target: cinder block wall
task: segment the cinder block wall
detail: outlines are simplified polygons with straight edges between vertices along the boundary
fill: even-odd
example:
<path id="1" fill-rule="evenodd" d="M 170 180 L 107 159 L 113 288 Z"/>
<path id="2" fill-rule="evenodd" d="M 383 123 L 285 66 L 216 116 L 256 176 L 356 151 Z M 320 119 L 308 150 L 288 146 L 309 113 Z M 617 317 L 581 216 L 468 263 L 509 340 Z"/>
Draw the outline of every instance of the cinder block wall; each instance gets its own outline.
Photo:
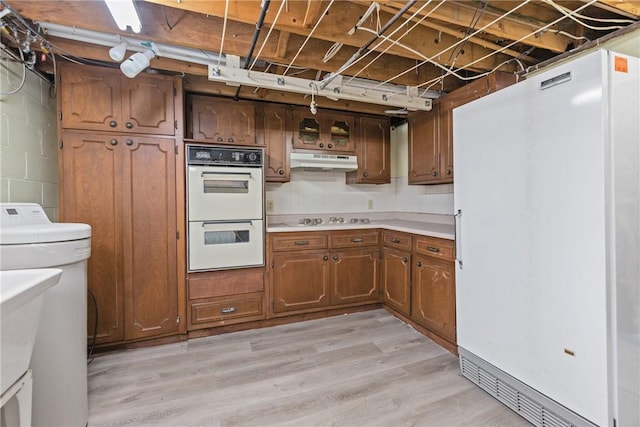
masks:
<path id="1" fill-rule="evenodd" d="M 49 95 L 50 85 L 30 71 L 27 71 L 24 85 L 15 95 L 0 95 L 0 202 L 34 202 L 42 205 L 52 221 L 59 221 L 59 199 L 57 166 L 56 103 Z M 0 92 L 4 94 L 12 91 L 20 86 L 23 71 L 21 66 L 12 61 L 2 60 L 0 64 Z"/>

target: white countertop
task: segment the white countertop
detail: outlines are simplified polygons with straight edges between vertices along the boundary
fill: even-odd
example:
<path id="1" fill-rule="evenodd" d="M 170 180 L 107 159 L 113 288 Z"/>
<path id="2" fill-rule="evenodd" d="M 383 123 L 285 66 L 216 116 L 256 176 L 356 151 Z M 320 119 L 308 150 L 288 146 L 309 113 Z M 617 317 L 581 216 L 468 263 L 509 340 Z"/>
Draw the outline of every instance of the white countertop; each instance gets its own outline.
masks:
<path id="1" fill-rule="evenodd" d="M 327 224 L 308 226 L 299 225 L 294 223 L 277 223 L 269 224 L 267 228 L 267 232 L 295 232 L 318 231 L 327 231 L 357 229 L 374 229 L 378 228 L 415 234 L 454 240 L 455 236 L 454 226 L 451 224 L 446 224 L 406 220 L 396 219 L 386 219 L 382 220 L 373 220 L 368 224 L 354 224 L 350 223 L 340 224 Z"/>

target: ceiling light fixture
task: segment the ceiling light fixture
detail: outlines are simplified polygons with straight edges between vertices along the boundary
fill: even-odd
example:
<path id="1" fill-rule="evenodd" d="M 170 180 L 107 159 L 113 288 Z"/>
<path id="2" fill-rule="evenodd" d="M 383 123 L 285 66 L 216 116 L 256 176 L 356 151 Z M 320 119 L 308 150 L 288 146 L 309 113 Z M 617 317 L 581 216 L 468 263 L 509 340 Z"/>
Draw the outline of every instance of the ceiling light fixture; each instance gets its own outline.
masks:
<path id="1" fill-rule="evenodd" d="M 109 10 L 119 29 L 126 31 L 127 27 L 131 27 L 132 31 L 138 34 L 141 30 L 141 22 L 133 1 L 134 0 L 104 0 Z"/>
<path id="2" fill-rule="evenodd" d="M 123 40 L 109 50 L 109 55 L 112 60 L 117 62 L 121 62 L 124 59 L 128 45 L 128 43 L 124 40 Z"/>
<path id="3" fill-rule="evenodd" d="M 134 54 L 126 60 L 120 65 L 120 69 L 127 77 L 132 78 L 136 77 L 136 76 L 150 65 L 150 60 L 154 58 L 156 54 L 152 49 L 148 49 L 142 52 L 138 52 Z"/>

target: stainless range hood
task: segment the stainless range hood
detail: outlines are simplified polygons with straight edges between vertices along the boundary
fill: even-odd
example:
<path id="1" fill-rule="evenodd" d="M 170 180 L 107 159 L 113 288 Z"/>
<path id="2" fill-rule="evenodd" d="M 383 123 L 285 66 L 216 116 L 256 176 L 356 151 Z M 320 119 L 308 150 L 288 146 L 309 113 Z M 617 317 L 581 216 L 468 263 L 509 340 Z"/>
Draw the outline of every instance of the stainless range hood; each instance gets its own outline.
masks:
<path id="1" fill-rule="evenodd" d="M 357 157 L 353 156 L 336 154 L 304 153 L 292 152 L 290 159 L 290 166 L 292 170 L 299 169 L 307 171 L 330 171 L 334 170 L 347 172 L 357 170 Z"/>

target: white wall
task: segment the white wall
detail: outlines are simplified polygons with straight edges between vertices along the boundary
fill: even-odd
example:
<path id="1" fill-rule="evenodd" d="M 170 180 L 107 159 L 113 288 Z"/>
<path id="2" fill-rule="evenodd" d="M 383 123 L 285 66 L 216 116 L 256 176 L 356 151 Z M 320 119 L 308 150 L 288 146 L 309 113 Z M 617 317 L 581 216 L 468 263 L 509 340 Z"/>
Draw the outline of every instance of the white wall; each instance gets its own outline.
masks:
<path id="1" fill-rule="evenodd" d="M 307 214 L 373 212 L 411 212 L 441 214 L 453 214 L 453 185 L 428 186 L 407 184 L 408 154 L 407 125 L 403 124 L 391 131 L 391 183 L 379 185 L 367 184 L 346 185 L 344 172 L 316 172 L 292 171 L 290 182 L 281 184 L 267 183 L 267 200 L 273 203 L 273 210 L 268 214 Z M 369 209 L 369 201 L 372 201 L 372 209 Z"/>
<path id="2" fill-rule="evenodd" d="M 49 84 L 28 70 L 24 86 L 17 94 L 5 96 L 0 94 L 0 202 L 34 202 L 42 205 L 52 221 L 58 221 L 59 215 L 57 157 L 56 102 L 49 97 Z M 19 86 L 22 75 L 22 67 L 11 61 L 0 60 L 0 92 L 5 93 L 10 92 Z"/>

